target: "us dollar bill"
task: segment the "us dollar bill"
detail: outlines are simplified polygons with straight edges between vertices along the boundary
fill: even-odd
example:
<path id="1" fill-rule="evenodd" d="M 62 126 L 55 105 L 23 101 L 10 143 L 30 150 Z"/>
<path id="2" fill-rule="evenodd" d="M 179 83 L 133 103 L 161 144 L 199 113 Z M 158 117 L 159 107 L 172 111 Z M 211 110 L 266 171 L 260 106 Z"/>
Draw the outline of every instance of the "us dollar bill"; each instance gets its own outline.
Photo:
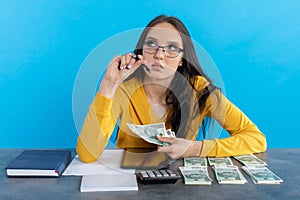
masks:
<path id="1" fill-rule="evenodd" d="M 218 180 L 219 184 L 245 184 L 247 181 L 240 171 L 237 166 L 233 165 L 229 165 L 231 166 L 214 166 L 213 168 L 215 172 L 216 178 Z"/>
<path id="2" fill-rule="evenodd" d="M 163 136 L 166 137 L 176 137 L 175 132 L 170 129 L 167 129 L 166 132 L 167 134 Z"/>
<path id="3" fill-rule="evenodd" d="M 212 181 L 212 180 L 209 176 L 207 169 L 207 167 L 179 167 L 180 170 L 184 178 L 184 181 L 186 185 L 211 185 Z"/>
<path id="4" fill-rule="evenodd" d="M 279 184 L 283 182 L 283 181 L 284 180 L 279 177 L 273 172 L 266 167 L 264 166 L 243 166 L 242 168 L 251 178 L 255 184 Z"/>
<path id="5" fill-rule="evenodd" d="M 252 154 L 245 154 L 247 155 L 235 156 L 233 157 L 244 165 L 247 166 L 267 166 L 267 163 L 263 161 L 254 155 Z"/>
<path id="6" fill-rule="evenodd" d="M 184 158 L 184 166 L 187 167 L 207 167 L 207 161 L 205 157 L 186 157 L 188 158 Z"/>
<path id="7" fill-rule="evenodd" d="M 228 157 L 214 158 L 210 157 L 209 156 L 208 161 L 211 167 L 212 166 L 226 166 L 233 165 L 233 164 L 230 158 Z"/>
<path id="8" fill-rule="evenodd" d="M 127 123 L 128 127 L 137 135 L 146 141 L 150 143 L 158 145 L 165 146 L 169 145 L 168 143 L 159 141 L 156 137 L 158 135 L 162 137 L 167 137 L 167 133 L 165 128 L 165 124 L 163 123 L 152 124 L 144 125 L 139 125 Z"/>

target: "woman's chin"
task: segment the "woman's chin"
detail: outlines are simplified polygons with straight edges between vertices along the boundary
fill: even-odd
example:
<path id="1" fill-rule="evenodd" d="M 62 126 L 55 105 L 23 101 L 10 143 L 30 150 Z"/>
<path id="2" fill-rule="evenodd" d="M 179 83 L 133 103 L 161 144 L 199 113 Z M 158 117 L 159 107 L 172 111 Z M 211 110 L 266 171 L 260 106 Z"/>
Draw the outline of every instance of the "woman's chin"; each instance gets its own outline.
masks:
<path id="1" fill-rule="evenodd" d="M 146 75 L 148 79 L 151 79 L 155 81 L 155 80 L 158 81 L 162 81 L 166 80 L 173 79 L 174 75 L 174 73 L 163 73 L 155 71 L 147 72 L 146 70 Z"/>

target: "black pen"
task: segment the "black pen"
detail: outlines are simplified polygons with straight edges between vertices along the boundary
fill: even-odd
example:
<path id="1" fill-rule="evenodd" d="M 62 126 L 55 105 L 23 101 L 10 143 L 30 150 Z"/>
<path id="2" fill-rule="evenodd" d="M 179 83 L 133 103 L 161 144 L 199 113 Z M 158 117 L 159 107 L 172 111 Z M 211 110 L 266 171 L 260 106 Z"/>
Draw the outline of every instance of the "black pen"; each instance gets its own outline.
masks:
<path id="1" fill-rule="evenodd" d="M 144 64 L 142 64 L 142 65 L 147 72 L 150 72 L 150 70 L 148 66 Z M 132 57 L 136 60 L 140 59 L 137 57 L 139 56 L 134 53 L 132 53 Z"/>

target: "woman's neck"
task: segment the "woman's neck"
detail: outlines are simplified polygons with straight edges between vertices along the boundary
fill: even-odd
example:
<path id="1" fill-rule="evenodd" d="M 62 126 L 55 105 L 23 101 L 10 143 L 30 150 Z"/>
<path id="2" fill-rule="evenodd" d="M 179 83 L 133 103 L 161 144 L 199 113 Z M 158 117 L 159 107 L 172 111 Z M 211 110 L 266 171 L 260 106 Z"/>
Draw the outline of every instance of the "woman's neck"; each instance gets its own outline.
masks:
<path id="1" fill-rule="evenodd" d="M 155 80 L 147 78 L 147 76 L 145 76 L 143 82 L 143 84 L 144 90 L 149 101 L 151 105 L 156 104 L 165 105 L 166 103 L 165 104 L 166 93 L 169 86 L 172 80 L 171 79 L 165 80 Z"/>

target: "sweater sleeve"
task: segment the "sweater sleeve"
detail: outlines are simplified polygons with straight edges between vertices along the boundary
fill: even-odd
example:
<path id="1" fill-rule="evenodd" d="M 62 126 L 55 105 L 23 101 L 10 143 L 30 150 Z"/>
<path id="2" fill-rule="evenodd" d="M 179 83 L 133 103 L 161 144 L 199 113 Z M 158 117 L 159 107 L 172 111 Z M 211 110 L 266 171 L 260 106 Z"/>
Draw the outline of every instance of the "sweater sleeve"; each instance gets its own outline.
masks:
<path id="1" fill-rule="evenodd" d="M 83 126 L 77 142 L 76 151 L 80 159 L 84 162 L 92 162 L 96 161 L 103 151 L 113 131 L 116 124 L 116 116 L 113 115 L 112 107 L 113 103 L 113 99 L 108 98 L 98 93 L 95 97 L 93 102 L 90 107 Z M 119 106 L 114 106 L 115 109 Z"/>
<path id="2" fill-rule="evenodd" d="M 252 121 L 238 108 L 225 97 L 219 90 L 215 90 L 209 97 L 207 100 L 207 105 L 205 109 L 208 116 L 209 116 L 217 120 L 220 125 L 226 130 L 227 130 L 230 135 L 229 137 L 221 139 L 203 140 L 203 148 L 202 146 L 201 156 L 218 157 L 232 156 L 245 154 L 249 154 L 263 152 L 267 149 L 266 139 L 264 135 Z"/>

